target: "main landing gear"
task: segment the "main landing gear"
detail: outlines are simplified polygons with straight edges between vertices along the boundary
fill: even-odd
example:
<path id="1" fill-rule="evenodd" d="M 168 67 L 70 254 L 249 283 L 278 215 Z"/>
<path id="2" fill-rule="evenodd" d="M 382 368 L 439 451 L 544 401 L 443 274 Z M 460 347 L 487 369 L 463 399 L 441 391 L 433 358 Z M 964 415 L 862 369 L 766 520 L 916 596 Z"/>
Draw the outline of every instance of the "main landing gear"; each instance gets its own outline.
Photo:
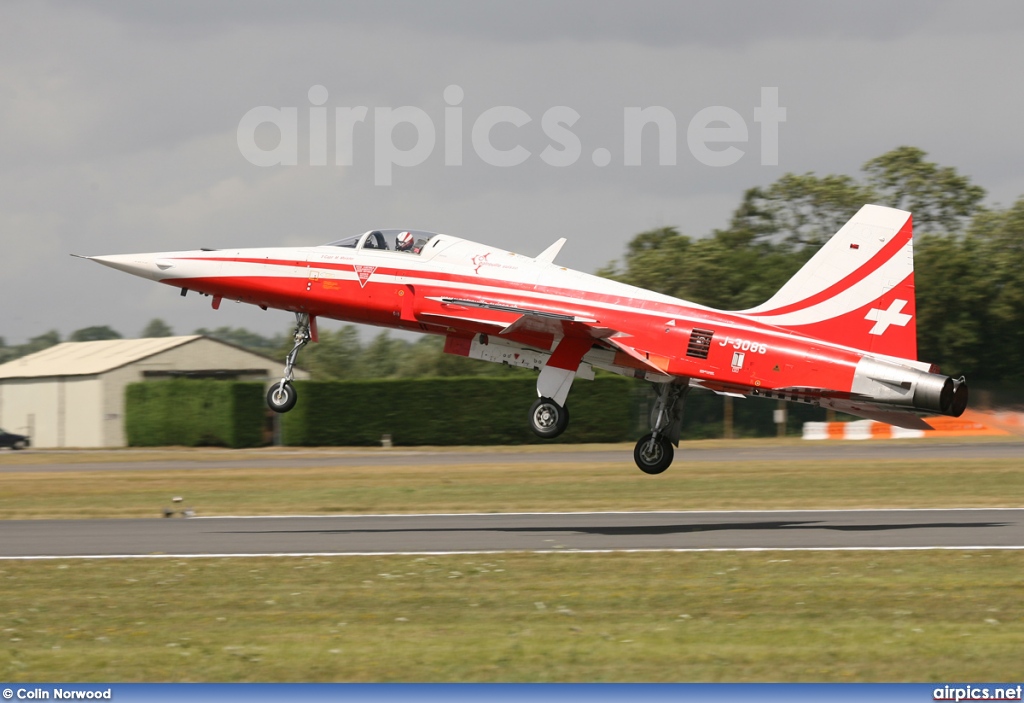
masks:
<path id="1" fill-rule="evenodd" d="M 637 443 L 634 449 L 634 459 L 638 467 L 647 474 L 655 475 L 664 472 L 674 459 L 674 447 L 664 436 L 659 436 L 649 433 L 641 438 Z"/>
<path id="2" fill-rule="evenodd" d="M 292 383 L 294 379 L 293 371 L 298 352 L 312 340 L 310 317 L 307 313 L 296 313 L 296 328 L 294 334 L 294 345 L 286 358 L 284 373 L 281 381 L 271 387 L 267 395 L 267 402 L 270 409 L 278 413 L 285 413 L 292 409 L 297 401 L 297 393 Z"/>
<path id="3" fill-rule="evenodd" d="M 689 386 L 685 384 L 660 383 L 655 385 L 657 396 L 650 415 L 651 432 L 643 436 L 635 445 L 634 459 L 638 467 L 645 473 L 654 475 L 664 472 L 671 464 L 674 457 L 674 446 L 678 446 L 681 431 L 682 415 L 685 397 L 689 391 Z M 545 439 L 555 438 L 564 432 L 569 422 L 569 414 L 567 408 L 548 397 L 540 397 L 532 405 L 529 415 L 530 429 L 538 436 Z"/>
<path id="4" fill-rule="evenodd" d="M 673 447 L 678 445 L 681 428 L 683 403 L 685 397 L 689 390 L 689 385 L 663 384 L 656 384 L 657 397 L 650 416 L 651 432 L 638 440 L 634 450 L 634 459 L 638 467 L 647 474 L 659 474 L 665 471 L 673 461 L 674 455 Z"/>
<path id="5" fill-rule="evenodd" d="M 544 439 L 552 439 L 562 434 L 568 426 L 569 416 L 567 408 L 560 405 L 550 398 L 540 397 L 531 408 L 529 418 L 531 430 L 538 436 Z"/>

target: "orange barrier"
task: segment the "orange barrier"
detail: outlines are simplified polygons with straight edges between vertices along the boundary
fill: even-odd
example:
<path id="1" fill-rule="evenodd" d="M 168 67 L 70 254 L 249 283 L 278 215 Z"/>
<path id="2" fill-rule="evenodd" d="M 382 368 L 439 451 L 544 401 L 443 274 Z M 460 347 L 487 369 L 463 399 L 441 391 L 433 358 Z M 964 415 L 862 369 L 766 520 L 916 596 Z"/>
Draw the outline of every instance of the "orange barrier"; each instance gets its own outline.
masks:
<path id="1" fill-rule="evenodd" d="M 926 433 L 927 436 L 936 437 L 985 436 L 1005 436 L 1011 434 L 1008 431 L 992 426 L 992 421 L 988 416 L 976 411 L 966 411 L 960 418 L 940 417 L 927 418 L 926 422 L 932 426 L 933 430 Z"/>
<path id="2" fill-rule="evenodd" d="M 848 422 L 805 422 L 803 429 L 803 438 L 811 440 L 828 439 L 846 439 L 850 440 L 904 438 L 939 438 L 981 436 L 1008 436 L 1012 434 L 1024 434 L 1024 412 L 984 412 L 967 410 L 960 418 L 937 416 L 924 419 L 934 429 L 928 430 L 910 430 L 871 420 L 863 420 Z"/>

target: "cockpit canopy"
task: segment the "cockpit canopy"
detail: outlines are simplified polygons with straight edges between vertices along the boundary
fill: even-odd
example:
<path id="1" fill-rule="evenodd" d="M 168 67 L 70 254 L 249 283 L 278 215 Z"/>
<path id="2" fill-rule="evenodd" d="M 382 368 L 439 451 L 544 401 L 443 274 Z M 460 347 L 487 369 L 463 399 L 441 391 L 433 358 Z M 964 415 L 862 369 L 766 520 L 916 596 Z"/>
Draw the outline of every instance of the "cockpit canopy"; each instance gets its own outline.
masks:
<path id="1" fill-rule="evenodd" d="M 419 254 L 423 251 L 429 241 L 438 234 L 420 230 L 385 229 L 371 231 L 344 239 L 331 242 L 325 245 L 346 248 L 397 251 Z"/>

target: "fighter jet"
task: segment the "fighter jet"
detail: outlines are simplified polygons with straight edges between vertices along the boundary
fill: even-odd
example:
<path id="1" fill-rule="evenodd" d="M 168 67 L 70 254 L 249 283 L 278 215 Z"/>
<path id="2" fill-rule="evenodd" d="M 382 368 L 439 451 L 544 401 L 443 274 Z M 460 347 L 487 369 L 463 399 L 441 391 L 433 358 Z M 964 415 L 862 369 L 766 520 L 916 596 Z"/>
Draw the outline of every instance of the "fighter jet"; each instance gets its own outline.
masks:
<path id="1" fill-rule="evenodd" d="M 907 211 L 866 204 L 766 303 L 743 311 L 723 311 L 562 267 L 554 261 L 566 240 L 561 238 L 537 256 L 526 256 L 445 234 L 409 229 L 378 229 L 320 246 L 184 251 L 85 257 L 95 262 L 180 289 L 209 296 L 215 309 L 224 299 L 292 312 L 296 319 L 294 345 L 286 359 L 282 378 L 269 389 L 268 405 L 277 412 L 288 412 L 298 401 L 292 374 L 300 349 L 317 338 L 318 317 L 445 336 L 444 352 L 537 370 L 537 397 L 528 418 L 531 429 L 542 438 L 555 438 L 568 427 L 567 397 L 576 378 L 591 379 L 596 368 L 653 383 L 657 395 L 650 417 L 650 431 L 637 441 L 633 456 L 641 471 L 659 474 L 670 465 L 679 440 L 684 400 L 691 388 L 700 387 L 725 395 L 763 397 L 819 406 L 904 427 L 927 428 L 924 415 L 960 416 L 968 405 L 966 379 L 943 376 L 935 366 L 917 359 L 912 217 Z"/>

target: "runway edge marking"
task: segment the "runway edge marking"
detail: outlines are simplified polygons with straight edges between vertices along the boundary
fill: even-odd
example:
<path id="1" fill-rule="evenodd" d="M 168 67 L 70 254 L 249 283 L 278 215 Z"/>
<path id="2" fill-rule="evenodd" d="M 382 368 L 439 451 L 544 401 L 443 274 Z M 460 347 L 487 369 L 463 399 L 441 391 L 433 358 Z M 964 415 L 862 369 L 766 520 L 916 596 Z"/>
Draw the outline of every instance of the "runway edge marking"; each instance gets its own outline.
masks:
<path id="1" fill-rule="evenodd" d="M 715 510 L 694 510 L 690 511 L 668 510 L 628 511 L 565 511 L 543 512 L 447 513 L 329 513 L 313 515 L 254 515 L 192 516 L 189 520 L 301 519 L 344 518 L 455 517 L 575 516 L 604 515 L 695 515 L 718 514 L 828 513 L 843 512 L 855 513 L 870 512 L 937 512 L 998 511 L 1022 511 L 1024 507 L 972 507 L 960 508 L 937 507 L 933 508 L 834 508 L 781 510 L 759 509 Z"/>
<path id="2" fill-rule="evenodd" d="M 427 556 L 459 556 L 521 554 L 549 555 L 554 554 L 620 554 L 643 553 L 696 553 L 733 552 L 752 553 L 775 552 L 889 552 L 914 551 L 1024 551 L 1024 545 L 993 545 L 989 546 L 925 546 L 903 547 L 780 547 L 630 549 L 586 549 L 502 550 L 428 551 L 396 552 L 320 552 L 221 554 L 76 555 L 62 556 L 0 556 L 0 561 L 51 561 L 77 559 L 83 560 L 144 559 L 205 559 L 228 558 L 290 558 L 335 557 Z"/>

